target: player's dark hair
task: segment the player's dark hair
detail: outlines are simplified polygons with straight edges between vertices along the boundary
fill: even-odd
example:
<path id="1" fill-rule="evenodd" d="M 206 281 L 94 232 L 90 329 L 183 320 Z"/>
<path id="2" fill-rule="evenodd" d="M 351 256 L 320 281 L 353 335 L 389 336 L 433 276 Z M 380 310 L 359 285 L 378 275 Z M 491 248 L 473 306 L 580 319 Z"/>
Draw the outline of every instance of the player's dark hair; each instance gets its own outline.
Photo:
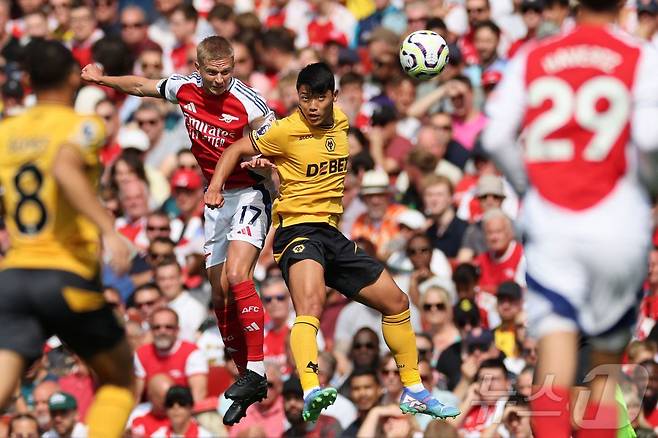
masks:
<path id="1" fill-rule="evenodd" d="M 307 86 L 313 95 L 323 95 L 328 91 L 335 92 L 335 79 L 333 73 L 328 65 L 322 61 L 317 63 L 309 64 L 301 70 L 297 77 L 296 88 L 299 91 L 302 86 Z"/>
<path id="2" fill-rule="evenodd" d="M 481 29 L 488 29 L 492 32 L 498 37 L 496 38 L 500 38 L 501 34 L 501 30 L 499 26 L 495 24 L 492 20 L 485 20 L 477 23 L 474 27 L 474 33 L 478 32 Z"/>
<path id="3" fill-rule="evenodd" d="M 134 60 L 127 45 L 123 41 L 119 36 L 105 36 L 94 43 L 92 47 L 92 57 L 94 61 L 100 63 L 103 67 L 106 74 L 116 76 L 127 75 L 131 73 L 133 68 Z"/>
<path id="4" fill-rule="evenodd" d="M 579 3 L 580 7 L 593 11 L 598 12 L 613 12 L 618 10 L 622 7 L 625 2 L 618 0 L 580 0 Z"/>
<path id="5" fill-rule="evenodd" d="M 74 69 L 78 69 L 78 64 L 71 52 L 63 45 L 59 42 L 50 40 L 38 39 L 34 39 L 26 46 L 24 62 L 25 71 L 28 73 L 32 87 L 37 91 L 52 89 L 61 86 L 67 79 Z"/>

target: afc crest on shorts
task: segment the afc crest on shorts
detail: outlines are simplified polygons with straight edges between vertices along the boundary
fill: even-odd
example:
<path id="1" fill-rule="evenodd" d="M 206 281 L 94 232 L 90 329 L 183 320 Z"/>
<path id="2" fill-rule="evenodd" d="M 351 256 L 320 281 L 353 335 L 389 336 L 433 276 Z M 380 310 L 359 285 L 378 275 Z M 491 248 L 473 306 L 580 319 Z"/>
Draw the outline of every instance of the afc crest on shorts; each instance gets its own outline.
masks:
<path id="1" fill-rule="evenodd" d="M 224 203 L 222 208 L 211 209 L 206 206 L 204 210 L 205 223 L 204 228 L 205 237 L 204 252 L 206 268 L 224 263 L 226 259 L 229 241 L 237 240 L 247 242 L 261 249 L 271 224 L 271 211 L 272 205 L 270 192 L 264 185 L 260 184 L 252 187 L 240 188 L 223 191 Z"/>

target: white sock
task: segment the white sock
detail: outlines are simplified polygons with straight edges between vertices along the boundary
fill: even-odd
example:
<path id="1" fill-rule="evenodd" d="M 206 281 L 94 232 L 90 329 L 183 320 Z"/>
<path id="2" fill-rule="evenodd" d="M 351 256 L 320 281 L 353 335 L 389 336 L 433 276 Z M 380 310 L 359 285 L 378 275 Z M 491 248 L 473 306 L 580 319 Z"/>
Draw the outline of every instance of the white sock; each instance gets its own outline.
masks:
<path id="1" fill-rule="evenodd" d="M 320 387 L 318 386 L 305 391 L 303 395 L 304 399 L 306 399 L 309 394 L 317 389 L 320 389 Z"/>
<path id="2" fill-rule="evenodd" d="M 406 386 L 407 389 L 414 393 L 417 393 L 422 391 L 426 389 L 421 382 L 417 384 L 411 385 L 410 386 Z"/>
<path id="3" fill-rule="evenodd" d="M 247 365 L 247 369 L 248 369 L 262 376 L 265 376 L 265 370 L 264 361 L 248 361 Z"/>

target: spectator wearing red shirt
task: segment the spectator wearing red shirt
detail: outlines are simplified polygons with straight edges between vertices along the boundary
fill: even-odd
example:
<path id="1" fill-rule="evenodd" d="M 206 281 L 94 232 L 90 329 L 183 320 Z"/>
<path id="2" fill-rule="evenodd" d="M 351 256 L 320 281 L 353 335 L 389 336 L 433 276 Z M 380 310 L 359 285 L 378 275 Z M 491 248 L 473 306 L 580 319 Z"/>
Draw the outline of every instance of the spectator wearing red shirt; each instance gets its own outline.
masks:
<path id="1" fill-rule="evenodd" d="M 174 72 L 182 73 L 187 65 L 187 54 L 190 49 L 196 47 L 195 35 L 199 16 L 195 8 L 189 4 L 182 4 L 174 9 L 170 17 L 170 28 L 176 40 L 175 44 L 170 53 L 170 60 L 172 64 Z"/>
<path id="2" fill-rule="evenodd" d="M 544 0 L 523 0 L 520 5 L 521 17 L 526 27 L 527 31 L 526 36 L 514 42 L 508 51 L 507 58 L 511 59 L 518 51 L 524 45 L 535 38 L 538 30 L 543 21 L 542 15 L 544 8 Z"/>
<path id="3" fill-rule="evenodd" d="M 480 267 L 480 276 L 479 285 L 481 289 L 493 294 L 502 282 L 512 280 L 524 286 L 525 282 L 525 260 L 521 244 L 515 240 L 512 223 L 502 210 L 494 209 L 484 214 L 482 221 L 487 251 L 476 257 L 475 262 Z"/>
<path id="4" fill-rule="evenodd" d="M 165 436 L 167 438 L 211 438 L 212 434 L 207 430 L 200 426 L 198 422 L 193 418 L 192 413 L 194 402 L 189 388 L 175 385 L 168 389 L 165 398 L 165 405 L 167 417 L 169 422 Z"/>
<path id="5" fill-rule="evenodd" d="M 119 188 L 119 200 L 124 216 L 116 219 L 115 226 L 118 231 L 122 234 L 141 250 L 146 250 L 148 246 L 148 241 L 145 228 L 146 220 L 149 210 L 148 202 L 149 198 L 149 191 L 147 183 L 139 179 L 132 179 L 121 184 Z"/>
<path id="6" fill-rule="evenodd" d="M 261 287 L 261 297 L 267 317 L 269 319 L 265 327 L 264 338 L 264 356 L 266 361 L 280 366 L 282 371 L 286 364 L 286 342 L 290 329 L 288 323 L 290 316 L 290 296 L 284 280 L 281 278 L 272 278 Z"/>
<path id="7" fill-rule="evenodd" d="M 153 48 L 156 47 L 162 51 L 159 45 L 151 40 L 148 36 L 148 25 L 145 11 L 140 7 L 134 4 L 126 6 L 122 11 L 120 18 L 120 25 L 121 31 L 120 35 L 122 40 L 128 47 L 132 56 L 136 59 L 141 55 L 142 51 L 149 47 Z"/>
<path id="8" fill-rule="evenodd" d="M 147 398 L 150 408 L 144 413 L 140 415 L 136 415 L 133 419 L 128 421 L 130 433 L 133 438 L 149 438 L 155 436 L 161 436 L 167 429 L 169 421 L 165 407 L 165 400 L 167 392 L 174 384 L 173 379 L 167 374 L 156 374 L 149 379 L 147 387 Z M 138 412 L 140 407 L 139 405 L 134 413 Z"/>
<path id="9" fill-rule="evenodd" d="M 154 311 L 149 322 L 154 341 L 142 346 L 135 353 L 136 394 L 137 398 L 141 397 L 145 385 L 154 375 L 163 373 L 170 376 L 175 384 L 189 387 L 196 401 L 204 400 L 207 392 L 207 385 L 208 365 L 205 357 L 195 344 L 179 340 L 178 335 L 179 328 L 178 321 L 178 315 L 171 309 L 163 307 Z"/>
<path id="10" fill-rule="evenodd" d="M 101 163 L 104 167 L 108 168 L 121 153 L 122 149 L 117 140 L 117 136 L 119 129 L 119 120 L 117 108 L 111 100 L 107 99 L 103 99 L 96 104 L 95 109 L 96 114 L 103 119 L 104 124 L 106 131 L 106 141 L 99 151 L 99 156 Z"/>
<path id="11" fill-rule="evenodd" d="M 413 148 L 413 144 L 407 139 L 398 134 L 397 127 L 399 116 L 398 112 L 392 104 L 384 104 L 377 106 L 373 112 L 371 119 L 371 127 L 369 132 L 370 144 L 370 152 L 377 166 L 384 169 L 388 173 L 399 173 L 401 170 L 401 166 L 409 152 Z"/>
<path id="12" fill-rule="evenodd" d="M 203 181 L 199 172 L 191 169 L 177 169 L 171 177 L 171 190 L 179 213 L 178 217 L 171 221 L 171 237 L 176 245 L 176 252 L 179 262 L 184 261 L 186 256 L 193 254 L 203 254 L 203 247 L 205 240 L 202 218 L 203 214 Z"/>
<path id="13" fill-rule="evenodd" d="M 94 43 L 103 37 L 103 32 L 98 28 L 93 9 L 86 3 L 82 1 L 76 1 L 72 6 L 70 16 L 70 27 L 72 32 L 71 49 L 73 55 L 80 65 L 84 66 L 92 62 L 92 47 Z"/>
<path id="14" fill-rule="evenodd" d="M 299 379 L 295 376 L 291 376 L 283 385 L 282 393 L 286 418 L 290 424 L 290 428 L 283 433 L 282 437 L 287 438 L 337 438 L 341 436 L 343 430 L 339 422 L 333 417 L 326 415 L 320 415 L 316 422 L 304 422 L 301 415 L 304 404 L 303 391 Z"/>

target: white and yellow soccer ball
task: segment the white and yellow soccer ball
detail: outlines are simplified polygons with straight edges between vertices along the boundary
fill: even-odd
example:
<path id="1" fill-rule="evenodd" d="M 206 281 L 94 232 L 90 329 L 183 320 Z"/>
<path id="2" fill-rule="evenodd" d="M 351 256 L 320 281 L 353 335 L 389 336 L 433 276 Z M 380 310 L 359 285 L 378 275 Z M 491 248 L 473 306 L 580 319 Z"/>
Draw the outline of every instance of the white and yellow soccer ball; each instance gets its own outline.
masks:
<path id="1" fill-rule="evenodd" d="M 449 51 L 447 43 L 440 35 L 435 32 L 427 30 L 421 30 L 409 34 L 403 41 L 400 48 L 400 62 L 405 72 L 410 76 L 419 79 L 424 80 L 432 78 L 441 73 L 447 64 L 449 59 Z"/>

